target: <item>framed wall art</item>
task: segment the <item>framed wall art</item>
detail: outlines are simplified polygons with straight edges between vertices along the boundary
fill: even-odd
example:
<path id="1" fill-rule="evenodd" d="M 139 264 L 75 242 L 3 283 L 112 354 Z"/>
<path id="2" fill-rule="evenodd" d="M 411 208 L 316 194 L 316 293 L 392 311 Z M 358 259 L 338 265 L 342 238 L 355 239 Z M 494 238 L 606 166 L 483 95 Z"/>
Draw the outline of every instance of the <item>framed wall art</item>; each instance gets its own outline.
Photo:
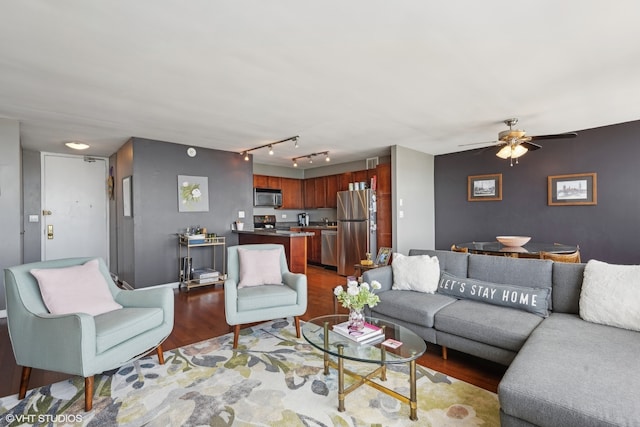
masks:
<path id="1" fill-rule="evenodd" d="M 209 212 L 208 185 L 208 177 L 194 176 L 178 175 L 178 212 Z"/>
<path id="2" fill-rule="evenodd" d="M 597 205 L 597 173 L 582 173 L 580 174 L 573 174 L 548 176 L 548 206 L 575 205 Z"/>
<path id="3" fill-rule="evenodd" d="M 468 201 L 498 201 L 502 200 L 502 174 L 488 174 L 486 175 L 480 175 L 468 176 Z"/>
<path id="4" fill-rule="evenodd" d="M 122 186 L 123 208 L 123 213 L 124 217 L 132 217 L 132 185 L 131 181 L 132 177 L 128 176 L 122 179 Z"/>

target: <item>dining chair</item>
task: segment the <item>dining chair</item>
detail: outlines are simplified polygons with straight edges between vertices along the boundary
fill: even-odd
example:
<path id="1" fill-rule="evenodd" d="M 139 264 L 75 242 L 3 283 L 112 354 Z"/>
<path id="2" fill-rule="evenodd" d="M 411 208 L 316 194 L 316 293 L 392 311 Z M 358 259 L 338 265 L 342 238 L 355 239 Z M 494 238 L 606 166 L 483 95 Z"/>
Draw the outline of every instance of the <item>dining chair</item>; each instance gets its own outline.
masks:
<path id="1" fill-rule="evenodd" d="M 98 258 L 70 258 L 30 263 L 4 269 L 8 329 L 16 362 L 22 369 L 18 398 L 25 399 L 32 368 L 60 372 L 84 377 L 85 411 L 91 411 L 93 402 L 94 375 L 120 367 L 145 355 L 155 348 L 160 363 L 165 364 L 161 344 L 173 330 L 174 314 L 174 292 L 168 288 L 145 289 L 132 291 L 120 289 L 113 281 L 105 262 Z"/>
<path id="2" fill-rule="evenodd" d="M 250 244 L 227 247 L 227 278 L 224 284 L 225 316 L 228 325 L 233 326 L 234 335 L 233 348 L 237 348 L 238 344 L 240 329 L 242 325 L 280 318 L 294 317 L 297 337 L 300 337 L 300 321 L 299 317 L 307 311 L 307 278 L 305 274 L 289 272 L 283 244 Z"/>
<path id="3" fill-rule="evenodd" d="M 455 252 L 468 253 L 469 251 L 469 249 L 465 247 L 459 247 L 455 245 L 457 244 L 452 244 L 450 250 Z"/>
<path id="4" fill-rule="evenodd" d="M 571 253 L 564 253 L 562 254 L 542 251 L 540 254 L 540 259 L 552 260 L 556 262 L 573 263 L 580 263 L 581 261 L 580 250 L 578 246 L 576 251 Z"/>

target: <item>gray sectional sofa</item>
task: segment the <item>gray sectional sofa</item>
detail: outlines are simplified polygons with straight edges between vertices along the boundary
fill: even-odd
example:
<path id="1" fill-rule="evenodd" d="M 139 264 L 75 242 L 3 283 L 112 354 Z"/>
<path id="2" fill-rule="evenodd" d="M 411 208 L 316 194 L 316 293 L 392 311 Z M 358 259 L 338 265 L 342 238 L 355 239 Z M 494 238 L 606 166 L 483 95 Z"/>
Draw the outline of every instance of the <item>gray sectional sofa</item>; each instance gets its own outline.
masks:
<path id="1" fill-rule="evenodd" d="M 437 292 L 433 294 L 408 290 L 393 290 L 393 268 L 389 266 L 366 271 L 362 278 L 365 282 L 376 280 L 383 286 L 377 290 L 381 302 L 369 310 L 368 315 L 393 321 L 411 329 L 428 342 L 442 346 L 444 358 L 448 347 L 509 366 L 498 388 L 502 426 L 640 426 L 640 332 L 588 322 L 579 317 L 579 303 L 585 264 L 566 264 L 543 260 L 488 256 L 436 250 L 411 250 L 409 255 L 438 256 L 440 270 L 469 282 L 478 281 L 509 285 L 510 289 L 520 287 L 545 295 L 547 288 L 551 293 L 542 306 L 549 309 L 548 316 L 517 308 L 442 293 L 442 278 Z"/>

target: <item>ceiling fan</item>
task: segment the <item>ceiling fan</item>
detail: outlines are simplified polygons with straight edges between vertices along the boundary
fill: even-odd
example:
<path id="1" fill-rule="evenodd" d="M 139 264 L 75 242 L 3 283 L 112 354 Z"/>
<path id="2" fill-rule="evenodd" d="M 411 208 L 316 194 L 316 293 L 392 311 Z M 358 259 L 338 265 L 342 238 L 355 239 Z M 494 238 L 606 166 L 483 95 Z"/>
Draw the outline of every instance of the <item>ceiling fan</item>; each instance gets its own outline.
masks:
<path id="1" fill-rule="evenodd" d="M 575 138 L 578 134 L 575 132 L 571 132 L 559 134 L 532 136 L 526 136 L 525 130 L 513 129 L 518 122 L 518 118 L 511 118 L 503 121 L 510 128 L 499 133 L 498 140 L 494 145 L 501 147 L 495 155 L 503 159 L 510 159 L 510 166 L 513 166 L 515 158 L 515 164 L 519 164 L 517 159 L 529 151 L 533 151 L 542 147 L 532 141 L 556 139 Z"/>

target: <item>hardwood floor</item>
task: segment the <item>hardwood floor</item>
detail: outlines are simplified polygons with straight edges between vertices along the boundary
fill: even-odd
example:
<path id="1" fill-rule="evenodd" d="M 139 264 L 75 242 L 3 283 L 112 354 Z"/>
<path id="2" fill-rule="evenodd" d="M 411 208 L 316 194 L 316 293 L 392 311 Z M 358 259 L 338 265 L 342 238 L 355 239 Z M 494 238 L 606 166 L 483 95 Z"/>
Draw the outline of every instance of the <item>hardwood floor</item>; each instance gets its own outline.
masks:
<path id="1" fill-rule="evenodd" d="M 175 291 L 175 323 L 173 331 L 162 346 L 165 351 L 231 332 L 230 327 L 226 323 L 224 313 L 224 298 L 222 286 L 217 285 L 184 292 Z M 419 364 L 496 393 L 497 386 L 507 367 L 452 350 L 448 351 L 448 360 L 442 360 L 440 346 L 428 344 L 426 353 L 418 360 Z M 345 283 L 345 278 L 333 271 L 314 266 L 308 266 L 308 309 L 303 320 L 334 312 L 333 289 L 336 285 Z M 8 333 L 6 319 L 0 319 L 0 379 L 0 397 L 18 393 L 21 369 L 16 365 Z M 66 379 L 69 375 L 37 369 L 33 369 L 29 385 L 29 389 Z M 346 313 L 346 309 L 338 306 L 338 311 Z"/>

